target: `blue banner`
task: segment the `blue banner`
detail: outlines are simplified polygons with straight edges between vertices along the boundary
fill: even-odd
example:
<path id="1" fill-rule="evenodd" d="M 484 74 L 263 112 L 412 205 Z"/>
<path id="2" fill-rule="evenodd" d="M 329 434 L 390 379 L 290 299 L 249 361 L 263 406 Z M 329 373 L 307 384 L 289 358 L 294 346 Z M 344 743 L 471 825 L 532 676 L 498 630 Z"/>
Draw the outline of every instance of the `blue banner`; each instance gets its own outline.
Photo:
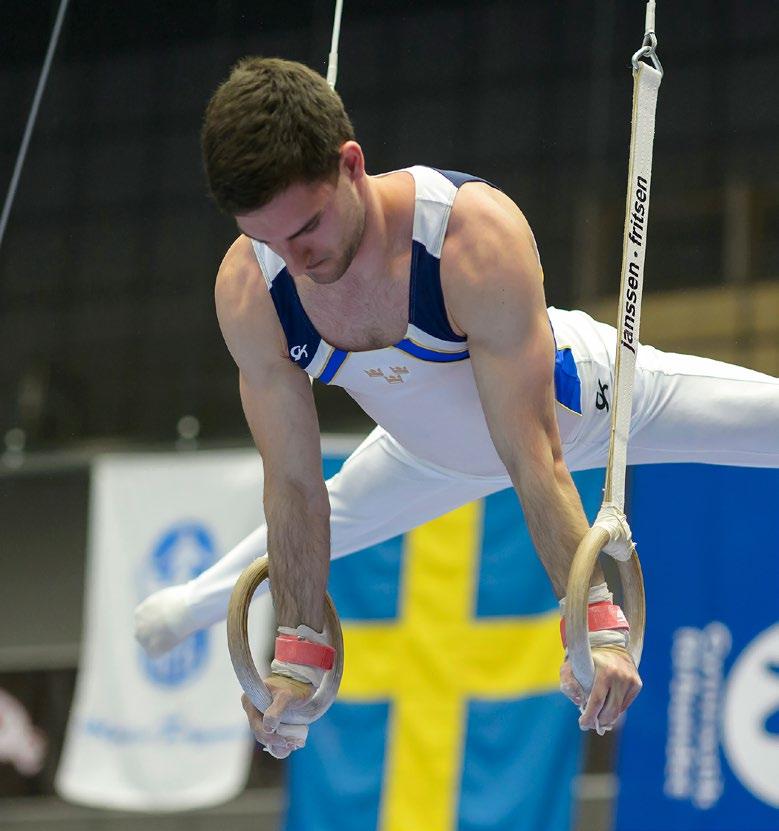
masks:
<path id="1" fill-rule="evenodd" d="M 575 708 L 557 691 L 561 654 L 558 607 L 547 577 L 536 557 L 514 492 L 508 490 L 466 506 L 409 533 L 333 563 L 329 586 L 344 627 L 346 666 L 338 702 L 311 729 L 307 746 L 290 757 L 286 831 L 570 831 L 572 782 L 579 769 L 582 739 Z M 600 506 L 604 472 L 594 470 L 575 477 L 591 521 Z M 327 477 L 338 469 L 341 460 L 325 460 Z"/>
<path id="2" fill-rule="evenodd" d="M 694 465 L 660 465 L 633 469 L 631 523 L 643 566 L 647 592 L 648 629 L 641 672 L 646 686 L 628 713 L 622 737 L 619 764 L 620 787 L 617 815 L 618 831 L 697 831 L 776 831 L 779 825 L 779 471 Z"/>

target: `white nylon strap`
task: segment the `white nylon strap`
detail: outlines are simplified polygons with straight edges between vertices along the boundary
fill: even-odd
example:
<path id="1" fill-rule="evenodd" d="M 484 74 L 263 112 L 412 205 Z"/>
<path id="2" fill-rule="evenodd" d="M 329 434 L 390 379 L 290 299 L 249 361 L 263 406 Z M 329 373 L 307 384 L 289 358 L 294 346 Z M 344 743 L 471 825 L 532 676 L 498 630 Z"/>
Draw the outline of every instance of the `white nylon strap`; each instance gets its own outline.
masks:
<path id="1" fill-rule="evenodd" d="M 333 29 L 331 41 L 331 49 L 329 55 L 327 75 L 327 81 L 331 88 L 335 89 L 337 77 L 338 63 L 338 52 L 343 4 L 343 0 L 336 0 Z"/>
<path id="2" fill-rule="evenodd" d="M 634 91 L 630 155 L 623 248 L 615 382 L 616 392 L 612 414 L 611 436 L 604 504 L 615 505 L 619 512 L 624 512 L 625 479 L 628 439 L 631 415 L 634 374 L 638 342 L 648 221 L 656 105 L 662 72 L 642 62 L 638 62 L 634 77 Z"/>
<path id="3" fill-rule="evenodd" d="M 645 31 L 650 32 L 654 32 L 655 28 L 655 10 L 656 4 L 655 0 L 648 0 L 645 16 Z"/>

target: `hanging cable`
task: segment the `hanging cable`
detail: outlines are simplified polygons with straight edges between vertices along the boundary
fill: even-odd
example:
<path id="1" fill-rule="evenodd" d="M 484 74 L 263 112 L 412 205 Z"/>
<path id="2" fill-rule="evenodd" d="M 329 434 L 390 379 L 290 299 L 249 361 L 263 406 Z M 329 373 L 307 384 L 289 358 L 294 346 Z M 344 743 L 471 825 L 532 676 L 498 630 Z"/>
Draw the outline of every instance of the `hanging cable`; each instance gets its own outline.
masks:
<path id="1" fill-rule="evenodd" d="M 43 93 L 45 89 L 68 5 L 70 0 L 61 0 L 48 48 L 31 107 L 21 145 L 17 157 L 13 173 L 0 218 L 0 249 L 1 249 L 11 209 L 13 203 L 24 164 Z"/>

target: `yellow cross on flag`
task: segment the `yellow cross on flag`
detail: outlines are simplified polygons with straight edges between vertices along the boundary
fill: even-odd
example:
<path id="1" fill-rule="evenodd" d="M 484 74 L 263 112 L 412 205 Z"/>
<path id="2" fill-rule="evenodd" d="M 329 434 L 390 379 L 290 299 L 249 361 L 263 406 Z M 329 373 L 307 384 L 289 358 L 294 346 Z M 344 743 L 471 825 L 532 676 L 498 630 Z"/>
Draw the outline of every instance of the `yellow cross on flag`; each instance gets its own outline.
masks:
<path id="1" fill-rule="evenodd" d="M 468 699 L 506 699 L 557 690 L 562 651 L 559 633 L 559 615 L 555 612 L 521 618 L 478 618 L 474 617 L 481 532 L 482 502 L 474 502 L 407 534 L 398 621 L 389 623 L 344 623 L 346 665 L 339 700 L 347 703 L 389 698 L 392 702 L 379 829 L 383 831 L 450 831 L 455 828 L 456 804 L 462 760 L 465 711 Z"/>

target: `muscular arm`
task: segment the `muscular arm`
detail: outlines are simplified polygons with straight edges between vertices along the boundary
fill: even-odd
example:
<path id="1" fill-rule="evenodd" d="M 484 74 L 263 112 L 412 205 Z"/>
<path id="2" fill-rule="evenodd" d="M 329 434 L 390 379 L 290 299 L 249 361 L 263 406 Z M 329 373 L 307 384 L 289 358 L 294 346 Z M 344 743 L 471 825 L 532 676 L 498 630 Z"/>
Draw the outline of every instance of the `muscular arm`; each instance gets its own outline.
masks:
<path id="1" fill-rule="evenodd" d="M 286 341 L 249 242 L 246 238 L 239 238 L 226 257 L 219 274 L 215 292 L 218 317 L 226 343 L 240 370 L 240 394 L 247 421 L 264 464 L 264 503 L 268 532 L 269 565 L 273 598 L 278 624 L 295 628 L 302 623 L 320 632 L 324 625 L 324 599 L 330 560 L 329 501 L 322 475 L 319 429 L 310 383 L 306 374 L 288 359 Z"/>
<path id="2" fill-rule="evenodd" d="M 296 628 L 301 622 L 321 632 L 324 625 L 324 597 L 330 558 L 329 501 L 321 474 L 321 459 L 318 426 L 310 383 L 302 371 L 291 364 L 280 367 L 265 377 L 263 384 L 264 393 L 241 370 L 240 382 L 241 398 L 248 423 L 264 463 L 264 506 L 268 532 L 269 563 L 273 600 L 279 625 Z"/>
<path id="3" fill-rule="evenodd" d="M 481 192 L 485 186 L 468 185 L 458 195 L 442 260 L 442 277 L 449 310 L 457 326 L 467 335 L 474 374 L 491 437 L 516 489 L 536 551 L 549 576 L 558 598 L 565 594 L 569 569 L 576 550 L 589 526 L 579 496 L 563 458 L 555 411 L 554 382 L 554 341 L 544 299 L 543 278 L 531 232 L 522 214 L 504 195 Z M 601 582 L 602 574 L 597 570 L 592 582 Z"/>
<path id="4" fill-rule="evenodd" d="M 568 575 L 575 551 L 589 527 L 578 493 L 564 460 L 554 410 L 554 387 L 553 383 L 554 347 L 548 320 L 545 315 L 534 315 L 528 320 L 521 351 L 512 354 L 512 350 L 490 337 L 469 342 L 478 387 L 493 441 L 509 473 L 523 508 L 526 521 L 538 555 L 548 574 L 558 599 L 565 594 Z M 511 374 L 524 376 L 521 381 L 512 383 Z M 494 334 L 497 338 L 503 330 L 501 326 Z"/>
<path id="5" fill-rule="evenodd" d="M 544 300 L 541 270 L 531 232 L 520 211 L 503 194 L 478 192 L 486 186 L 466 185 L 455 202 L 442 258 L 442 280 L 452 322 L 467 334 L 476 383 L 492 439 L 510 474 L 519 497 L 534 544 L 558 597 L 564 595 L 572 559 L 589 525 L 563 457 L 554 404 L 554 342 Z M 641 682 L 629 653 L 620 646 L 592 649 L 597 674 L 588 696 L 574 677 L 568 660 L 561 666 L 561 690 L 583 710 L 578 722 L 582 729 L 608 730 L 641 690 Z M 603 583 L 602 571 L 596 568 L 591 584 Z"/>

